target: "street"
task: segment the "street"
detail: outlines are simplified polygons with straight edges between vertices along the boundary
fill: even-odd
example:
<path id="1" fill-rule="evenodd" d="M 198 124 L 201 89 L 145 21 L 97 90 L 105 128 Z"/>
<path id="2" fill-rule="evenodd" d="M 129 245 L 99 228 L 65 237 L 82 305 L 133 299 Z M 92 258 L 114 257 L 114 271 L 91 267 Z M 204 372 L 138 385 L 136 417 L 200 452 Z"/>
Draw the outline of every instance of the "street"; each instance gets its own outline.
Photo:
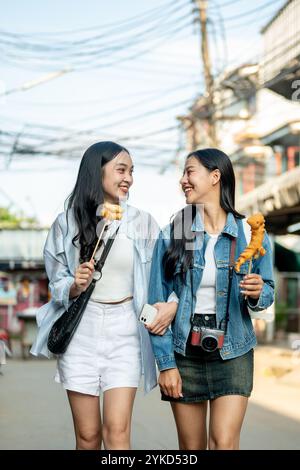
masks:
<path id="1" fill-rule="evenodd" d="M 31 359 L 24 360 L 16 358 L 8 360 L 6 365 L 1 367 L 0 384 L 0 449 L 75 449 L 72 420 L 65 392 L 62 387 L 53 381 L 55 360 Z M 299 407 L 300 383 L 292 384 L 270 375 L 268 367 L 271 359 L 279 363 L 275 353 L 263 348 L 257 348 L 256 358 L 255 389 L 250 401 L 241 437 L 241 449 L 300 449 L 300 412 Z M 140 390 L 136 397 L 132 428 L 132 449 L 177 449 L 176 431 L 169 405 L 160 401 L 159 391 L 157 387 L 145 398 Z"/>
<path id="2" fill-rule="evenodd" d="M 70 300 L 81 299 L 95 287 L 89 300 L 126 310 L 125 300 L 133 297 L 136 314 L 140 315 L 143 303 L 166 303 L 171 292 L 178 293 L 178 310 L 160 308 L 153 334 L 171 324 L 174 344 L 180 348 L 189 337 L 191 314 L 216 316 L 213 331 L 227 358 L 247 351 L 254 338 L 246 306 L 253 308 L 251 316 L 259 346 L 255 350 L 254 386 L 242 428 L 240 448 L 247 450 L 300 450 L 300 41 L 300 0 L 226 0 L 76 1 L 2 1 L 0 41 L 1 59 L 0 90 L 1 113 L 0 136 L 0 450 L 75 449 L 75 440 L 71 413 L 65 389 L 54 381 L 56 361 L 26 357 L 40 327 L 39 349 L 59 308 L 70 310 Z M 174 450 L 178 448 L 176 428 L 169 403 L 161 402 L 159 387 L 144 397 L 141 384 L 134 406 L 131 440 L 133 450 Z M 116 337 L 130 335 L 115 318 L 111 338 L 95 311 L 92 326 L 96 346 L 103 346 L 97 332 L 128 359 L 127 347 Z M 236 384 L 220 385 L 222 394 L 243 390 L 242 378 L 249 379 L 246 368 L 239 365 Z M 87 261 L 96 260 L 116 237 L 112 251 L 89 271 Z M 238 407 L 219 403 L 219 409 L 235 420 Z M 229 434 L 230 426 L 223 415 L 213 421 Z M 206 383 L 211 392 L 210 383 L 221 380 L 214 370 Z M 161 362 L 168 365 L 169 351 L 161 349 Z M 89 429 L 81 438 L 91 441 L 94 433 Z M 119 397 L 112 402 L 117 417 L 123 414 L 116 407 Z M 77 381 L 71 373 L 70 384 Z M 198 387 L 198 375 L 192 384 Z"/>

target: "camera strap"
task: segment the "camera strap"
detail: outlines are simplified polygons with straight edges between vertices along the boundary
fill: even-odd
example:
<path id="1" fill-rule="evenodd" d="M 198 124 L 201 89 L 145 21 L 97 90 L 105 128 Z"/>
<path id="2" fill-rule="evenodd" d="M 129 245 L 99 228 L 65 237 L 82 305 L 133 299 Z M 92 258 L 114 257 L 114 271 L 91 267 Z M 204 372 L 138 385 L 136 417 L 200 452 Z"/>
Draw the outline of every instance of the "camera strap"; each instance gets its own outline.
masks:
<path id="1" fill-rule="evenodd" d="M 229 311 L 230 297 L 234 268 L 235 257 L 236 241 L 237 241 L 235 237 L 232 237 L 230 244 L 230 248 L 229 269 L 229 274 L 228 287 L 226 307 L 226 314 L 224 319 L 220 323 L 220 328 L 223 322 L 225 322 L 224 330 L 226 334 L 229 318 Z M 193 324 L 194 317 L 195 315 L 193 307 L 194 292 L 193 283 L 193 274 L 192 270 L 193 264 L 193 259 L 189 270 L 190 274 L 191 290 L 192 297 L 191 304 L 191 323 Z"/>
<path id="2" fill-rule="evenodd" d="M 227 293 L 226 312 L 225 319 L 221 320 L 220 325 L 220 327 L 225 320 L 225 325 L 224 330 L 226 334 L 227 331 L 227 327 L 229 320 L 229 314 L 230 296 L 232 284 L 233 275 L 234 269 L 235 255 L 236 241 L 237 241 L 235 237 L 233 237 L 231 241 L 230 252 L 229 273 L 228 289 Z"/>

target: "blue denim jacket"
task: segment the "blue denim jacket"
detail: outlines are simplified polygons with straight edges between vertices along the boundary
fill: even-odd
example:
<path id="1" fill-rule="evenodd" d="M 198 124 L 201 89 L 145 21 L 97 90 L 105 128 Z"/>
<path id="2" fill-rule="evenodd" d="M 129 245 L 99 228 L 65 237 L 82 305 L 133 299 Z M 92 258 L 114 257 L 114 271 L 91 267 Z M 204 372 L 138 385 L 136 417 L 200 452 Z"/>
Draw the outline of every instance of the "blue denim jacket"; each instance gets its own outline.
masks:
<path id="1" fill-rule="evenodd" d="M 157 302 L 166 302 L 170 294 L 174 291 L 179 299 L 178 309 L 173 323 L 163 336 L 150 335 L 152 345 L 159 370 L 163 370 L 177 367 L 173 351 L 185 355 L 186 346 L 191 326 L 190 318 L 195 306 L 195 294 L 201 282 L 205 261 L 205 249 L 209 236 L 204 230 L 204 226 L 199 212 L 198 211 L 192 226 L 192 231 L 196 232 L 196 247 L 192 271 L 194 296 L 192 300 L 190 276 L 187 274 L 186 283 L 181 280 L 181 262 L 176 265 L 173 277 L 170 281 L 165 278 L 162 260 L 164 254 L 170 242 L 170 224 L 161 232 L 153 253 L 148 300 L 151 305 Z M 260 297 L 256 303 L 246 301 L 243 294 L 241 294 L 239 284 L 243 276 L 248 273 L 249 261 L 242 265 L 239 273 L 234 272 L 230 298 L 229 314 L 230 318 L 227 329 L 227 333 L 220 354 L 223 359 L 229 359 L 240 356 L 246 353 L 256 345 L 256 338 L 248 310 L 248 306 L 254 311 L 264 310 L 273 303 L 274 293 L 274 286 L 272 260 L 272 252 L 269 237 L 265 234 L 263 245 L 266 250 L 266 255 L 253 261 L 252 272 L 261 275 L 264 283 Z M 217 325 L 225 317 L 228 285 L 231 236 L 237 239 L 235 256 L 236 260 L 247 245 L 242 220 L 234 218 L 233 214 L 228 213 L 226 224 L 215 245 L 215 257 L 217 270 L 216 279 L 216 313 Z"/>
<path id="2" fill-rule="evenodd" d="M 69 298 L 70 288 L 74 281 L 75 271 L 79 264 L 79 248 L 72 245 L 72 240 L 77 232 L 76 223 L 72 209 L 68 214 L 68 231 L 66 212 L 60 213 L 54 222 L 49 232 L 44 249 L 45 268 L 49 279 L 49 287 L 51 294 L 51 300 L 40 308 L 37 314 L 38 335 L 31 349 L 31 353 L 36 356 L 40 355 L 52 357 L 47 347 L 47 340 L 49 332 L 54 322 L 68 309 L 72 302 Z M 133 300 L 137 318 L 143 306 L 147 301 L 151 262 L 153 249 L 159 233 L 159 227 L 152 216 L 131 206 L 127 205 L 124 212 L 121 223 L 113 221 L 113 224 L 120 224 L 119 234 L 123 233 L 134 242 L 134 287 Z M 144 389 L 147 394 L 156 384 L 156 370 L 154 357 L 148 333 L 142 323 L 138 322 L 141 346 L 142 360 L 142 367 L 144 375 Z"/>

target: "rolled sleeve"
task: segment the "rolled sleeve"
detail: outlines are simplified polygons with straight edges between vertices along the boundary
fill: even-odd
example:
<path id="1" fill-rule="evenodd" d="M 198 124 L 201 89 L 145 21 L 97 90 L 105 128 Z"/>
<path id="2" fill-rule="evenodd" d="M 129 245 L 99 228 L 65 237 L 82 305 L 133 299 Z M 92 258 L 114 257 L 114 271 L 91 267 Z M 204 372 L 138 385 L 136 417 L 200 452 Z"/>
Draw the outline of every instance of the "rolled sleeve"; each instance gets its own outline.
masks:
<path id="1" fill-rule="evenodd" d="M 173 332 L 168 328 L 164 335 L 155 335 L 150 333 L 150 338 L 158 368 L 161 371 L 169 369 L 176 368 L 176 363 L 174 354 L 173 337 Z"/>
<path id="2" fill-rule="evenodd" d="M 70 302 L 69 296 L 71 287 L 74 282 L 74 277 L 69 270 L 64 249 L 63 233 L 59 224 L 59 218 L 57 218 L 53 224 L 49 232 L 44 249 L 44 255 L 45 267 L 49 281 L 49 288 L 53 301 L 59 305 L 64 306 L 66 310 L 68 310 Z"/>
<path id="3" fill-rule="evenodd" d="M 55 302 L 65 307 L 65 310 L 68 310 L 70 302 L 70 291 L 71 287 L 74 282 L 74 277 L 70 276 L 66 276 L 59 281 L 49 284 L 52 297 Z"/>
<path id="4" fill-rule="evenodd" d="M 259 298 L 255 299 L 247 298 L 247 305 L 249 309 L 255 312 L 256 312 L 267 309 L 273 302 L 273 298 L 274 294 L 273 293 L 274 289 L 269 286 L 268 284 L 264 284 L 263 287 L 262 291 Z"/>
<path id="5" fill-rule="evenodd" d="M 166 356 L 161 356 L 158 358 L 156 358 L 157 365 L 160 372 L 166 370 L 170 369 L 177 368 L 175 357 L 174 355 L 168 355 Z"/>
<path id="6" fill-rule="evenodd" d="M 253 299 L 247 298 L 247 307 L 254 312 L 258 312 L 266 309 L 271 306 L 274 301 L 274 287 L 273 260 L 272 249 L 269 237 L 265 234 L 263 245 L 266 251 L 265 255 L 260 257 L 256 260 L 254 260 L 252 272 L 260 275 L 264 283 L 259 299 Z"/>

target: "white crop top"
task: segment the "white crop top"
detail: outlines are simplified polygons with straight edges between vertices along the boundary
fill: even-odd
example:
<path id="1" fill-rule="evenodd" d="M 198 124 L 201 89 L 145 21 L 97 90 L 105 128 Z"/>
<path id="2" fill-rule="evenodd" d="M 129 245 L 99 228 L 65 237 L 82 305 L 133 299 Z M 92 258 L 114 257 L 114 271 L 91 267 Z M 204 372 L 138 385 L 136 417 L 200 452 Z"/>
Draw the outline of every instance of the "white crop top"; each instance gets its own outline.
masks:
<path id="1" fill-rule="evenodd" d="M 91 296 L 92 300 L 105 303 L 116 302 L 123 300 L 129 297 L 133 296 L 133 283 L 134 261 L 134 248 L 133 241 L 127 237 L 124 233 L 118 233 L 106 259 L 102 272 L 102 278 L 96 282 L 95 288 Z M 95 258 L 99 260 L 103 247 L 97 251 Z M 95 275 L 96 279 L 98 274 L 96 271 Z"/>

